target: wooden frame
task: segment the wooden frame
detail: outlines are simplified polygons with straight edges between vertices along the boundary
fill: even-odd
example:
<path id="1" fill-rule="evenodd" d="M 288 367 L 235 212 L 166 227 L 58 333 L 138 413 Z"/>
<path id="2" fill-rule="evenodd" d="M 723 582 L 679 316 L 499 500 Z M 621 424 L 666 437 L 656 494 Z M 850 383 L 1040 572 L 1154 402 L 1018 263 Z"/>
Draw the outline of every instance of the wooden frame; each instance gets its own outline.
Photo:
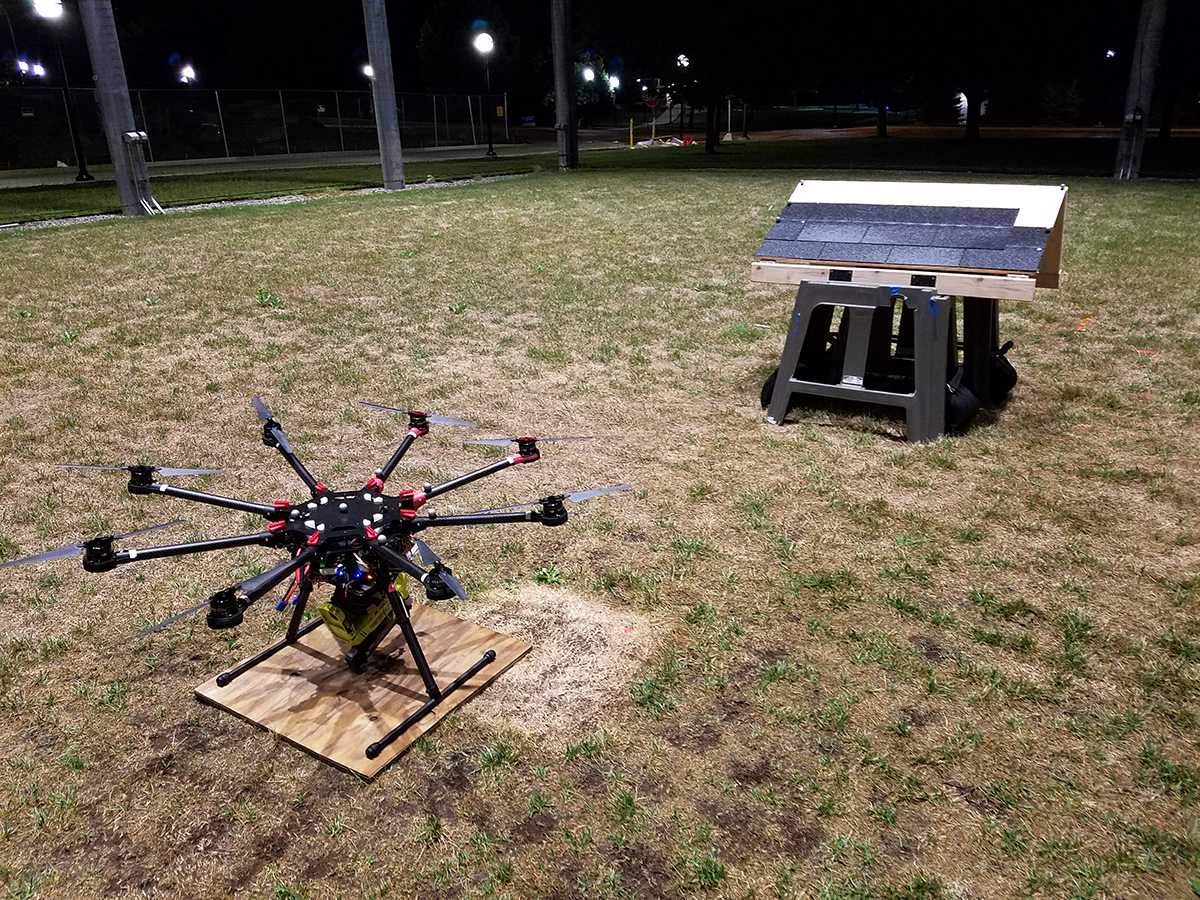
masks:
<path id="1" fill-rule="evenodd" d="M 1040 280 L 1028 275 L 986 275 L 961 272 L 874 267 L 840 266 L 836 264 L 813 264 L 755 261 L 752 265 L 751 280 L 755 282 L 794 285 L 798 285 L 803 281 L 838 281 L 902 287 L 912 286 L 932 287 L 941 294 L 1011 300 L 1033 300 L 1035 286 L 1041 286 Z M 831 278 L 831 271 L 841 273 L 847 273 L 849 277 Z"/>

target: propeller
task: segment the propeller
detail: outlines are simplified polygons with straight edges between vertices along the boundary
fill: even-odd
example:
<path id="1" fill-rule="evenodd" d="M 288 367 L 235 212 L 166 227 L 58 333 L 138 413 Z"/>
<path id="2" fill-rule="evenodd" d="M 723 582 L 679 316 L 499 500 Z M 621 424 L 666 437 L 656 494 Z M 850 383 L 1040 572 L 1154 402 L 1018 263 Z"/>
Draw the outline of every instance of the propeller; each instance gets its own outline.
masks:
<path id="1" fill-rule="evenodd" d="M 135 639 L 141 638 L 156 631 L 174 623 L 188 616 L 205 608 L 211 603 L 213 598 L 211 597 L 199 604 L 147 628 L 138 634 Z"/>
<path id="2" fill-rule="evenodd" d="M 516 437 L 485 439 L 474 439 L 461 441 L 465 444 L 472 444 L 504 447 L 512 443 L 517 443 L 525 441 L 543 442 L 550 441 L 578 441 L 594 439 L 589 436 L 579 436 L 575 437 Z"/>
<path id="3" fill-rule="evenodd" d="M 287 439 L 282 427 L 259 397 L 255 395 L 253 400 L 259 420 L 263 422 L 265 427 L 275 439 L 281 449 L 287 454 L 293 454 L 291 446 Z"/>
<path id="4" fill-rule="evenodd" d="M 553 495 L 575 503 L 579 503 L 589 499 L 622 490 L 630 489 L 631 485 L 626 484 L 611 487 L 579 491 L 558 495 Z M 471 515 L 512 510 L 539 505 L 552 498 L 543 498 L 538 500 L 515 505 L 479 511 Z"/>
<path id="5" fill-rule="evenodd" d="M 426 566 L 431 566 L 430 575 L 441 580 L 454 594 L 462 600 L 466 601 L 468 597 L 459 580 L 454 576 L 437 555 L 425 542 L 419 539 L 414 539 L 413 543 L 418 549 L 422 561 Z"/>
<path id="6" fill-rule="evenodd" d="M 211 475 L 222 474 L 223 470 L 181 468 L 154 466 L 145 466 L 163 476 L 194 475 Z M 112 466 L 69 464 L 55 464 L 56 467 L 66 468 L 108 470 L 118 471 L 123 470 L 131 471 L 136 468 L 143 468 L 138 466 Z"/>
<path id="7" fill-rule="evenodd" d="M 5 568 L 37 562 L 79 557 L 85 548 L 85 544 L 81 542 L 20 559 L 0 564 L 0 568 Z M 127 539 L 168 527 L 183 523 L 184 520 L 175 520 L 171 522 L 165 523 L 122 535 L 114 536 L 113 541 Z"/>
<path id="8" fill-rule="evenodd" d="M 247 596 L 251 602 L 297 568 L 297 562 L 293 559 L 283 561 L 267 571 L 234 585 L 231 590 L 238 594 Z M 219 592 L 199 604 L 148 627 L 138 634 L 135 639 L 143 637 L 174 623 L 207 607 L 224 592 Z"/>
<path id="9" fill-rule="evenodd" d="M 462 426 L 469 427 L 477 427 L 477 423 L 460 420 L 414 410 L 405 410 L 363 401 L 359 401 L 361 405 L 402 415 L 417 416 L 422 416 L 430 423 Z"/>
<path id="10" fill-rule="evenodd" d="M 259 420 L 265 422 L 270 421 L 274 421 L 273 415 L 257 395 L 253 396 L 253 402 L 257 412 Z"/>

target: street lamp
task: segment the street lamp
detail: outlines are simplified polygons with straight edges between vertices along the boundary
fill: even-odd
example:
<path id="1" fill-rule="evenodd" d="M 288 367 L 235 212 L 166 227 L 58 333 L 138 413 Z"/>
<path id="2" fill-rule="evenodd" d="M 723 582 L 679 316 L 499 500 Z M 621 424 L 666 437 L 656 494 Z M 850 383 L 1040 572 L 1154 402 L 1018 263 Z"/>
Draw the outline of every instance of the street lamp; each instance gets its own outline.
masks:
<path id="1" fill-rule="evenodd" d="M 37 77 L 46 77 L 46 71 L 44 67 L 41 63 L 35 63 L 30 67 L 29 67 L 31 74 Z"/>
<path id="2" fill-rule="evenodd" d="M 62 51 L 58 32 L 55 28 L 52 32 L 62 75 L 67 104 L 68 124 L 78 165 L 78 172 L 75 178 L 77 182 L 93 182 L 95 177 L 88 172 L 82 146 L 79 124 L 79 114 L 75 99 L 71 92 L 68 76 Z M 62 17 L 64 12 L 61 0 L 34 0 L 34 10 L 40 17 L 50 20 L 56 20 Z M 41 65 L 36 63 L 31 67 L 33 75 L 44 76 L 45 72 Z"/>
<path id="3" fill-rule="evenodd" d="M 584 82 L 589 83 L 595 80 L 595 71 L 590 67 L 584 67 L 581 72 Z"/>
<path id="4" fill-rule="evenodd" d="M 494 149 L 492 125 L 492 99 L 490 85 L 490 70 L 489 61 L 490 55 L 494 49 L 494 40 L 488 32 L 484 31 L 477 34 L 473 42 L 473 46 L 483 57 L 485 69 L 485 84 L 487 95 L 487 120 L 488 148 L 485 157 L 493 158 L 497 156 Z"/>
<path id="5" fill-rule="evenodd" d="M 370 64 L 366 64 L 362 66 L 362 70 L 363 75 L 369 79 L 373 79 L 375 74 L 373 68 Z"/>
<path id="6" fill-rule="evenodd" d="M 608 79 L 610 88 L 614 93 L 619 89 L 620 85 L 620 81 L 619 77 L 615 75 L 611 75 Z"/>
<path id="7" fill-rule="evenodd" d="M 179 75 L 180 82 L 189 85 L 193 84 L 197 79 L 196 73 L 192 65 L 188 64 L 181 68 Z"/>

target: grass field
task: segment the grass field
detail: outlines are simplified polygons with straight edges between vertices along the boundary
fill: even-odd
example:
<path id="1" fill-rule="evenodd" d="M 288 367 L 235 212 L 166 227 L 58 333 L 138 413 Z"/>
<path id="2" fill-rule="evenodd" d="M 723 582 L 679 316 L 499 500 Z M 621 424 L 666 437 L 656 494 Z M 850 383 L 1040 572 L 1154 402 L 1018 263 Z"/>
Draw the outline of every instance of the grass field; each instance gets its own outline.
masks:
<path id="1" fill-rule="evenodd" d="M 1001 308 L 1021 379 L 1007 404 L 960 438 L 912 447 L 896 421 L 797 409 L 782 429 L 764 423 L 758 387 L 777 362 L 792 301 L 788 290 L 749 283 L 749 260 L 801 171 L 585 172 L 486 183 L 5 234 L 0 347 L 0 560 L 187 515 L 171 541 L 257 529 L 241 514 L 126 494 L 120 473 L 63 472 L 53 462 L 224 466 L 196 487 L 268 502 L 301 486 L 261 442 L 249 396 L 262 394 L 311 468 L 329 484 L 357 487 L 391 450 L 403 428 L 359 399 L 479 420 L 479 436 L 531 432 L 596 435 L 593 442 L 546 447 L 542 461 L 449 496 L 438 509 L 462 511 L 626 481 L 636 489 L 575 506 L 565 528 L 511 526 L 438 533 L 436 544 L 473 596 L 450 610 L 531 639 L 534 653 L 369 783 L 362 783 L 191 697 L 194 686 L 278 636 L 285 622 L 264 602 L 233 632 L 213 633 L 197 618 L 137 643 L 140 628 L 274 562 L 265 550 L 138 564 L 91 576 L 70 561 L 6 570 L 0 588 L 0 884 L 14 897 L 725 897 L 911 900 L 942 898 L 1185 898 L 1199 886 L 1200 522 L 1196 501 L 1200 427 L 1200 197 L 1194 184 L 1070 178 L 1062 289 Z M 452 475 L 499 455 L 459 446 L 461 429 L 439 428 L 410 454 L 391 486 Z"/>

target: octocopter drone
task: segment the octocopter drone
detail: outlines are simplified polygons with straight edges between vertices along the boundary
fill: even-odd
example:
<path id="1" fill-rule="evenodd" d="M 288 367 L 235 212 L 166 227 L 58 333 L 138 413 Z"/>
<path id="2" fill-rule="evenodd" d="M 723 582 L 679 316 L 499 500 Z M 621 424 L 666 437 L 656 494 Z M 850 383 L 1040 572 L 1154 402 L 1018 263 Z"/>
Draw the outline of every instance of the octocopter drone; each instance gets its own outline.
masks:
<path id="1" fill-rule="evenodd" d="M 438 687 L 409 618 L 408 578 L 417 579 L 430 600 L 468 597 L 452 571 L 416 534 L 430 528 L 528 522 L 554 527 L 568 521 L 566 505 L 628 488 L 629 484 L 548 496 L 528 503 L 456 515 L 441 515 L 431 509 L 421 513 L 431 499 L 513 466 L 536 462 L 540 457 L 539 442 L 589 440 L 585 437 L 514 437 L 463 441 L 467 444 L 518 447 L 515 453 L 441 484 L 385 494 L 385 483 L 415 441 L 437 424 L 474 427 L 475 423 L 368 403 L 361 405 L 408 416 L 408 432 L 387 463 L 357 491 L 332 491 L 314 477 L 296 456 L 279 422 L 257 396 L 253 399 L 262 425 L 262 443 L 277 450 L 309 489 L 310 497 L 295 503 L 279 499 L 268 505 L 186 489 L 158 481 L 159 477 L 220 474 L 222 470 L 177 468 L 137 465 L 121 467 L 65 465 L 70 468 L 129 470 L 128 492 L 137 495 L 158 494 L 260 515 L 268 522 L 265 530 L 255 533 L 142 549 L 113 549 L 116 542 L 177 524 L 180 520 L 118 536 L 106 536 L 2 564 L 0 568 L 82 555 L 83 568 L 102 573 L 131 562 L 257 545 L 284 550 L 290 558 L 262 573 L 214 593 L 208 600 L 142 631 L 142 637 L 207 607 L 207 625 L 218 630 L 240 625 L 247 607 L 290 578 L 290 588 L 275 609 L 293 608 L 285 638 L 217 677 L 221 688 L 323 623 L 345 647 L 345 659 L 352 672 L 363 673 L 373 652 L 397 624 L 400 628 L 431 699 L 386 737 L 366 748 L 370 758 L 495 657 L 491 650 L 444 689 Z M 323 583 L 332 586 L 332 597 L 317 607 L 318 617 L 304 625 L 305 611 L 314 586 Z"/>

